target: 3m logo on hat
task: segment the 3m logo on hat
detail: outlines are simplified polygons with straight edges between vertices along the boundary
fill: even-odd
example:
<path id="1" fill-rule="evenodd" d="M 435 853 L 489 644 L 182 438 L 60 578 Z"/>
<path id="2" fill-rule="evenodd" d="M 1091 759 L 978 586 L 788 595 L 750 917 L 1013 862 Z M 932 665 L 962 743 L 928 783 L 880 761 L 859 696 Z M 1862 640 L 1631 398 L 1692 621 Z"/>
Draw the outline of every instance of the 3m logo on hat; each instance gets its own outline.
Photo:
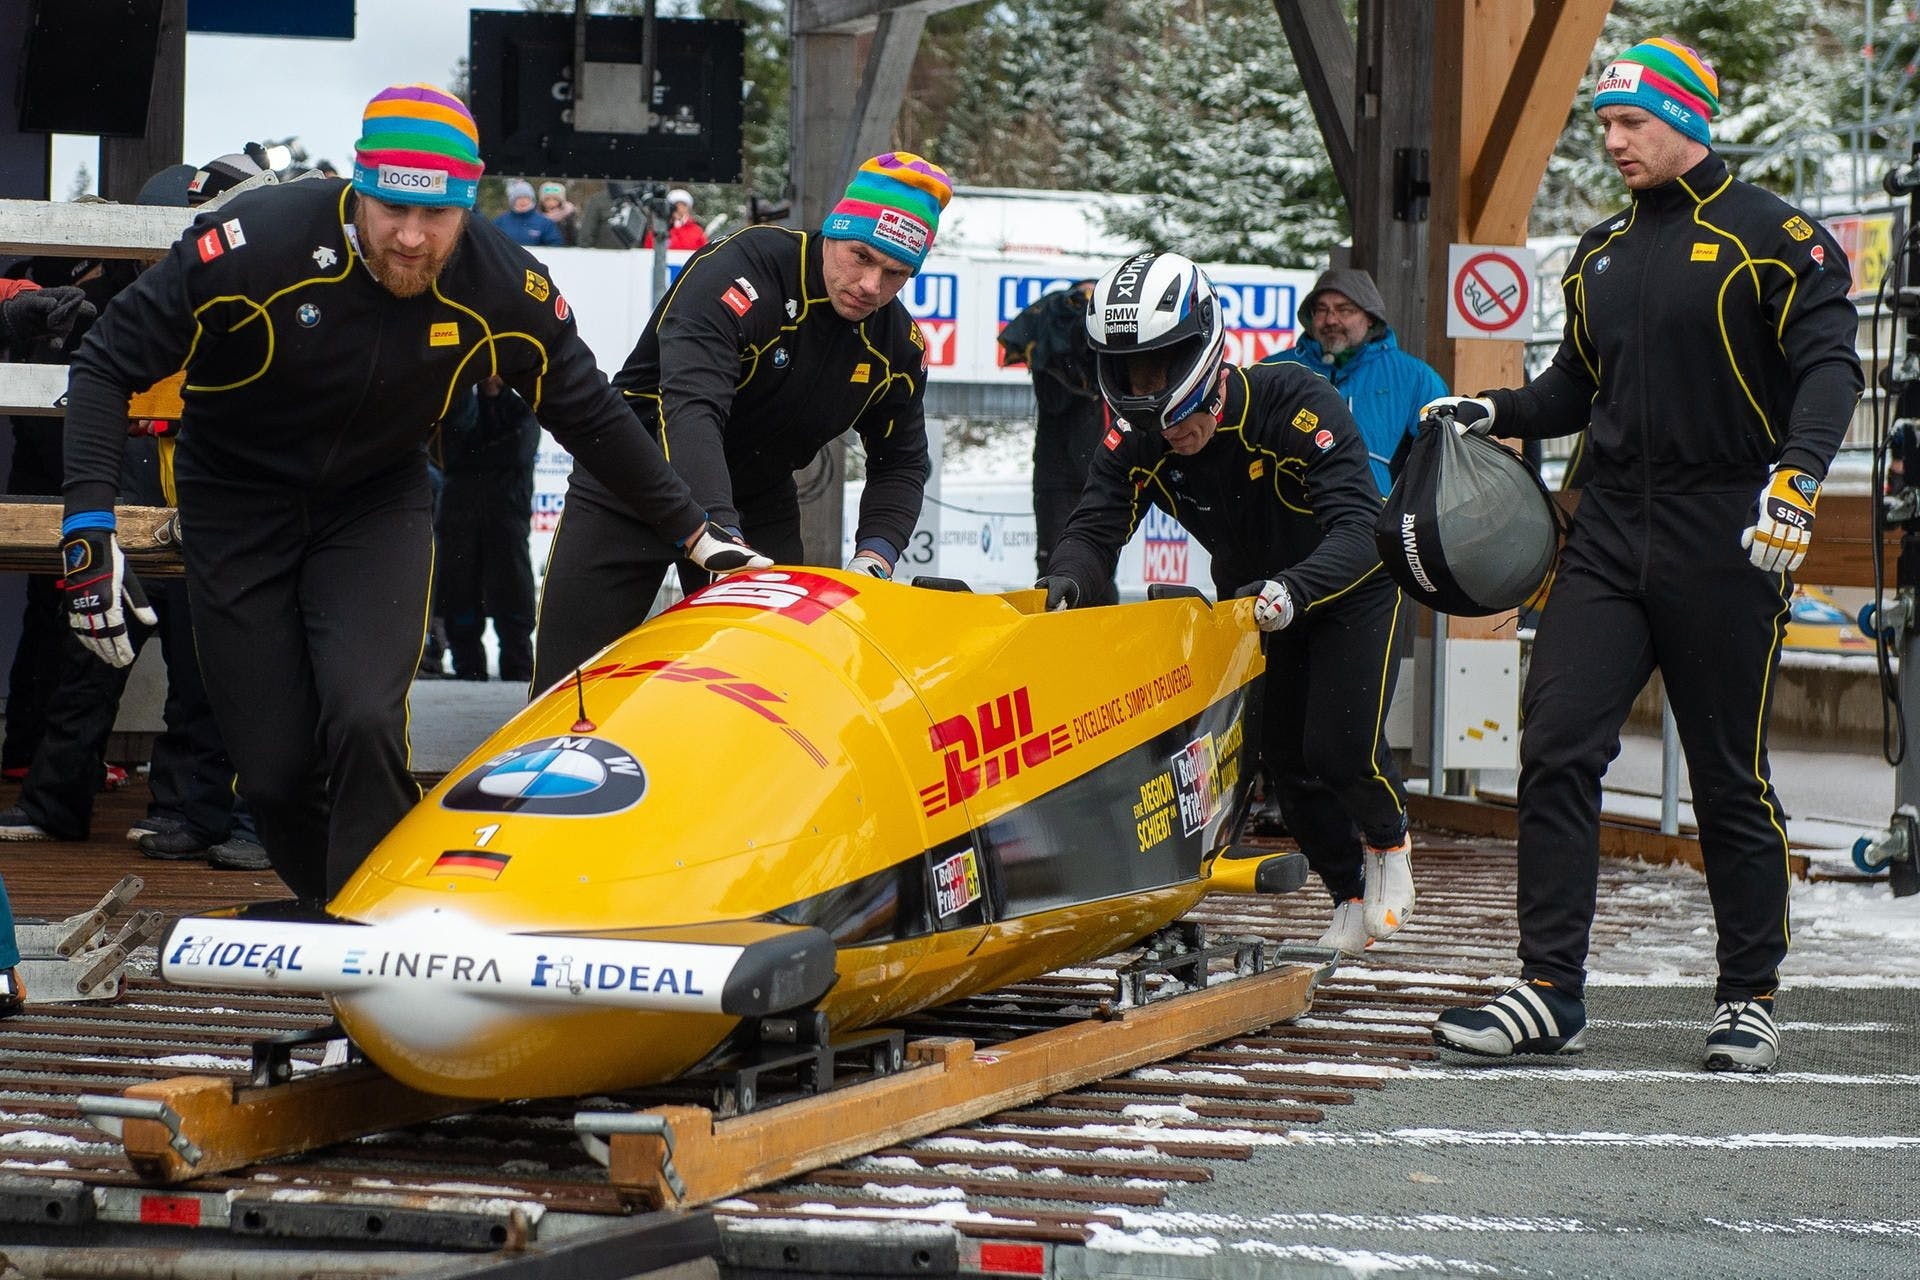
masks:
<path id="1" fill-rule="evenodd" d="M 877 216 L 874 234 L 877 239 L 896 245 L 914 255 L 924 254 L 930 238 L 929 228 L 923 223 L 896 210 L 884 209 Z"/>
<path id="2" fill-rule="evenodd" d="M 1607 66 L 1595 88 L 1595 96 L 1611 92 L 1633 93 L 1638 90 L 1644 68 L 1636 63 L 1615 62 Z"/>
<path id="3" fill-rule="evenodd" d="M 418 194 L 446 195 L 448 174 L 444 171 L 381 164 L 377 170 L 376 186 L 382 190 Z"/>

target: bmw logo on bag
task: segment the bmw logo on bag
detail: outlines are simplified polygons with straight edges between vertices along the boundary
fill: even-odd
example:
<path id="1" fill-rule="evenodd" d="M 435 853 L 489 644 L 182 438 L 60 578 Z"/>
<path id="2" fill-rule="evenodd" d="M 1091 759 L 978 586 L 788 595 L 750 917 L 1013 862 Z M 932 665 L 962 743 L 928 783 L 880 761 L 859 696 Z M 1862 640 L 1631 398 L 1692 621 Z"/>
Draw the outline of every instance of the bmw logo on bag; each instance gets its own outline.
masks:
<path id="1" fill-rule="evenodd" d="M 631 807 L 643 797 L 647 788 L 646 774 L 638 762 L 621 747 L 597 738 L 578 736 L 564 736 L 523 744 L 493 757 L 460 779 L 440 801 L 447 810 L 518 813 L 558 816 L 589 816 L 615 813 Z"/>

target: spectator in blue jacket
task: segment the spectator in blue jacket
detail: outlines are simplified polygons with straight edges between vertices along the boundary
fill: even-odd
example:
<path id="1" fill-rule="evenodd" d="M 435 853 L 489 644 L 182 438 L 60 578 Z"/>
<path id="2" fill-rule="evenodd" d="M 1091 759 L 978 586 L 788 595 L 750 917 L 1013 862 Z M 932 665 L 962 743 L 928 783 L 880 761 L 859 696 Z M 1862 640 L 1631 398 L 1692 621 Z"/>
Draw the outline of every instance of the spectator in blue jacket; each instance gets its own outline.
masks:
<path id="1" fill-rule="evenodd" d="M 1289 349 L 1268 358 L 1264 363 L 1299 363 L 1328 378 L 1343 395 L 1366 440 L 1375 481 L 1383 495 L 1389 490 L 1418 427 L 1419 408 L 1435 397 L 1447 394 L 1442 378 L 1424 362 L 1400 350 L 1385 317 L 1385 302 L 1368 272 L 1355 268 L 1332 268 L 1321 275 L 1298 309 L 1298 319 L 1304 335 Z"/>
<path id="2" fill-rule="evenodd" d="M 494 224 L 507 234 L 515 243 L 527 246 L 548 246 L 565 247 L 565 235 L 556 223 L 536 208 L 534 188 L 524 180 L 515 180 L 508 185 L 509 210 L 494 218 Z"/>

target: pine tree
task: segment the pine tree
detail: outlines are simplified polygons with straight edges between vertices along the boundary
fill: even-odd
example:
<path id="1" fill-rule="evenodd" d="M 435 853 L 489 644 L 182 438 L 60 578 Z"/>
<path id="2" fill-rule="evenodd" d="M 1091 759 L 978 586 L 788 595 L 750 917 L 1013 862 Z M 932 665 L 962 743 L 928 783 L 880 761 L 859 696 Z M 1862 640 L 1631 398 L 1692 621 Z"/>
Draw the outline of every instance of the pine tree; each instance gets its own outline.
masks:
<path id="1" fill-rule="evenodd" d="M 1161 0 L 1114 0 L 1094 44 L 1095 81 L 1080 98 L 1089 106 L 1070 126 L 1068 155 L 1100 188 L 1146 194 L 1142 208 L 1110 216 L 1110 230 L 1205 261 L 1280 263 L 1315 261 L 1349 232 L 1347 215 L 1294 61 L 1269 0 L 1196 0 L 1170 7 Z"/>

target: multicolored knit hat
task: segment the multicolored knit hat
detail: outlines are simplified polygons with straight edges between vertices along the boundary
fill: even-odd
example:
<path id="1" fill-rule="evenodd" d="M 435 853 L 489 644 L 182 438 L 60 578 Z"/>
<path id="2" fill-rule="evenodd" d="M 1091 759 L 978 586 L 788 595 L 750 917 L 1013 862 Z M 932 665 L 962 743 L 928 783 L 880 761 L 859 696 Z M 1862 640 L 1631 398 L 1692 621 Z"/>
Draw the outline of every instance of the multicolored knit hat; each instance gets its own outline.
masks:
<path id="1" fill-rule="evenodd" d="M 402 204 L 473 207 L 484 166 L 478 154 L 478 130 L 466 106 L 454 96 L 430 84 L 388 86 L 370 101 L 363 115 L 362 137 L 355 143 L 354 189 L 382 200 Z"/>
<path id="2" fill-rule="evenodd" d="M 821 235 L 828 239 L 860 240 L 918 271 L 930 251 L 940 215 L 952 196 L 951 182 L 943 169 L 913 153 L 897 152 L 876 156 L 863 163 L 842 198 L 826 218 Z"/>
<path id="3" fill-rule="evenodd" d="M 1711 145 L 1710 121 L 1719 111 L 1717 72 L 1695 50 L 1663 37 L 1641 42 L 1610 61 L 1603 71 L 1596 86 L 1593 102 L 1595 111 L 1610 105 L 1628 105 L 1643 108 L 1687 137 L 1704 144 Z"/>

